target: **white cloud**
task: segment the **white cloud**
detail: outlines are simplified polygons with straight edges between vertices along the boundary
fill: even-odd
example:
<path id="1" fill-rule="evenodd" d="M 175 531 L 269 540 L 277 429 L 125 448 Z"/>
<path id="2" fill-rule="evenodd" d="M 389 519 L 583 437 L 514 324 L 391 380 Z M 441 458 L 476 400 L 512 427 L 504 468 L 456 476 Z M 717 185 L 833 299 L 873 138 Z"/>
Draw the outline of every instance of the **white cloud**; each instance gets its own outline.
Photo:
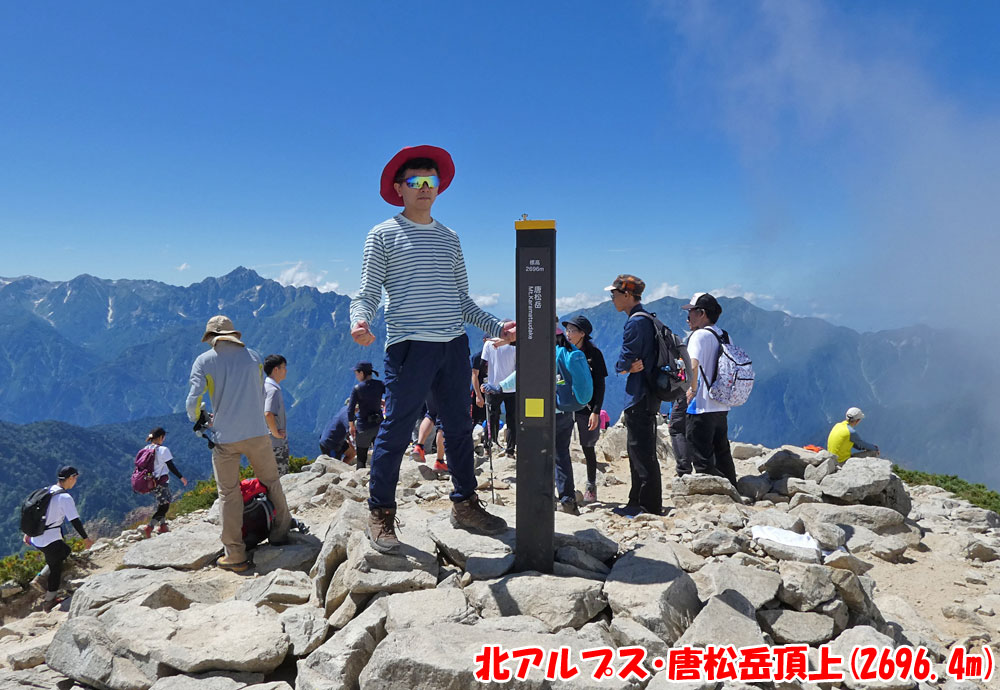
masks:
<path id="1" fill-rule="evenodd" d="M 666 297 L 681 297 L 679 285 L 673 285 L 663 282 L 658 286 L 651 289 L 648 286 L 643 296 L 644 301 L 648 302 L 657 300 Z"/>
<path id="2" fill-rule="evenodd" d="M 186 270 L 190 269 L 190 265 L 186 262 L 185 262 L 180 265 L 176 267 L 176 270 L 180 272 L 186 271 Z"/>
<path id="3" fill-rule="evenodd" d="M 499 301 L 500 293 L 489 293 L 491 294 L 477 295 L 470 295 L 474 302 L 480 307 L 484 309 L 496 306 Z"/>
<path id="4" fill-rule="evenodd" d="M 559 314 L 563 314 L 574 311 L 594 306 L 607 300 L 607 296 L 589 294 L 581 292 L 569 297 L 557 297 L 556 302 L 556 310 Z"/>
<path id="5" fill-rule="evenodd" d="M 312 270 L 310 264 L 304 261 L 298 261 L 281 271 L 275 280 L 284 286 L 299 287 L 315 287 L 322 292 L 333 292 L 339 288 L 339 283 L 335 281 L 330 281 L 326 279 L 327 274 L 326 270 L 316 272 Z"/>

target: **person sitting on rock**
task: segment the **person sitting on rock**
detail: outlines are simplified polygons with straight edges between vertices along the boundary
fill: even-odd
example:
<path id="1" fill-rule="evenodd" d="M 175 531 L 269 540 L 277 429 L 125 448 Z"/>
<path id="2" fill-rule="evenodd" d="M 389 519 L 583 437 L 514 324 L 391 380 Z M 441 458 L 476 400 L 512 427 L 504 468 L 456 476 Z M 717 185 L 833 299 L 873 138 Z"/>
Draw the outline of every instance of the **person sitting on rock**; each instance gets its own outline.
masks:
<path id="1" fill-rule="evenodd" d="M 348 413 L 348 406 L 350 399 L 348 398 L 341 409 L 330 419 L 323 431 L 319 444 L 321 454 L 343 461 L 349 464 L 355 456 L 354 448 L 351 444 L 350 439 Z"/>
<path id="2" fill-rule="evenodd" d="M 837 460 L 842 463 L 851 457 L 878 457 L 880 453 L 878 446 L 869 443 L 860 438 L 856 430 L 857 426 L 864 417 L 863 411 L 856 407 L 852 407 L 847 410 L 844 420 L 834 425 L 828 437 L 827 450 L 837 456 Z"/>
<path id="3" fill-rule="evenodd" d="M 67 465 L 59 469 L 57 476 L 57 483 L 48 488 L 53 495 L 46 510 L 44 521 L 47 528 L 41 535 L 33 537 L 25 536 L 24 540 L 26 544 L 34 547 L 44 554 L 46 565 L 33 581 L 32 585 L 46 590 L 42 606 L 43 610 L 47 613 L 53 610 L 65 598 L 58 595 L 60 587 L 64 562 L 71 552 L 69 545 L 64 541 L 61 528 L 64 521 L 69 521 L 84 540 L 84 549 L 89 549 L 93 544 L 93 539 L 89 538 L 77 511 L 74 499 L 68 492 L 76 485 L 79 473 L 75 467 Z"/>

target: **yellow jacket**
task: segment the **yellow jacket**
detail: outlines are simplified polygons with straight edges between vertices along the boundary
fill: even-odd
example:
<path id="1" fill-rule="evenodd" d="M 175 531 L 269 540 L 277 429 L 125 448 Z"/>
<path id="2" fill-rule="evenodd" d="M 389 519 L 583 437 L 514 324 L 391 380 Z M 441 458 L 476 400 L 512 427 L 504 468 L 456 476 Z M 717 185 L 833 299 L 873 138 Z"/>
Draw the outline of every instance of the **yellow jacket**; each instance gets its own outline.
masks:
<path id="1" fill-rule="evenodd" d="M 827 449 L 832 453 L 836 455 L 838 462 L 844 462 L 851 457 L 851 453 L 853 448 L 853 443 L 851 439 L 851 429 L 846 419 L 833 426 L 828 436 Z"/>

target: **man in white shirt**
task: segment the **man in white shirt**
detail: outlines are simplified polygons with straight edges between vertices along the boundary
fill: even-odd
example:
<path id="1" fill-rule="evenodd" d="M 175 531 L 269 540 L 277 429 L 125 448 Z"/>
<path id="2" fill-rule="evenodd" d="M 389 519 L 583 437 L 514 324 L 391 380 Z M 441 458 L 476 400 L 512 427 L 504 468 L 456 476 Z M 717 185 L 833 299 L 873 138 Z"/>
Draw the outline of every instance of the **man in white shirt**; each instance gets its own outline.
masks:
<path id="1" fill-rule="evenodd" d="M 722 334 L 722 330 L 715 325 L 723 309 L 711 294 L 698 292 L 694 294 L 689 304 L 681 307 L 688 312 L 687 320 L 692 332 L 687 345 L 693 371 L 693 378 L 687 394 L 688 403 L 685 433 L 690 464 L 696 472 L 725 477 L 735 486 L 737 479 L 728 439 L 728 406 L 710 398 L 708 392 L 715 378 Z"/>
<path id="2" fill-rule="evenodd" d="M 46 565 L 32 583 L 37 587 L 44 586 L 46 590 L 42 607 L 45 612 L 49 612 L 63 600 L 57 597 L 60 586 L 64 561 L 72 551 L 63 539 L 61 527 L 64 521 L 69 521 L 85 541 L 85 549 L 89 549 L 93 544 L 93 540 L 88 537 L 76 508 L 74 499 L 67 492 L 75 486 L 79 473 L 76 468 L 66 465 L 59 470 L 57 483 L 49 487 L 50 497 L 44 520 L 47 528 L 40 536 L 25 537 L 25 543 L 40 550 L 45 557 Z"/>
<path id="3" fill-rule="evenodd" d="M 484 344 L 481 357 L 487 365 L 487 382 L 492 388 L 499 389 L 501 383 L 514 372 L 516 365 L 516 346 L 504 343 L 498 346 L 488 339 Z M 494 434 L 499 427 L 500 407 L 502 402 L 506 415 L 507 440 L 505 452 L 510 457 L 515 457 L 517 420 L 516 390 L 488 394 L 490 416 L 489 425 Z"/>
<path id="4" fill-rule="evenodd" d="M 290 453 L 287 432 L 286 412 L 281 384 L 287 376 L 287 359 L 279 354 L 271 354 L 266 357 L 264 363 L 264 371 L 266 378 L 264 384 L 265 397 L 264 408 L 265 421 L 267 425 L 279 476 L 288 474 L 290 466 Z"/>

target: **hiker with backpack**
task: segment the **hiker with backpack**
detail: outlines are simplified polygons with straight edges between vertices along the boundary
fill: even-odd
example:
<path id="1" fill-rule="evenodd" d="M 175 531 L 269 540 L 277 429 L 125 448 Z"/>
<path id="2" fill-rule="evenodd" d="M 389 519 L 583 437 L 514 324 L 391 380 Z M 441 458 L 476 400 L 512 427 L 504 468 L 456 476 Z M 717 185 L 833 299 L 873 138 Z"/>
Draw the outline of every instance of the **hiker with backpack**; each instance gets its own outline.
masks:
<path id="1" fill-rule="evenodd" d="M 615 365 L 615 372 L 628 375 L 625 387 L 625 421 L 631 478 L 631 486 L 627 504 L 614 509 L 615 514 L 631 517 L 644 512 L 656 515 L 662 515 L 662 489 L 660 469 L 656 453 L 656 417 L 662 401 L 653 393 L 651 372 L 656 373 L 659 353 L 654 321 L 641 315 L 647 314 L 640 300 L 646 284 L 634 275 L 621 274 L 608 287 L 615 310 L 629 314 L 624 326 L 623 341 L 620 355 Z"/>
<path id="2" fill-rule="evenodd" d="M 693 374 L 687 396 L 685 431 L 688 458 L 694 471 L 725 477 L 736 487 L 737 479 L 728 437 L 728 412 L 731 406 L 722 395 L 714 394 L 713 389 L 720 371 L 719 362 L 725 344 L 730 344 L 728 334 L 716 325 L 723 310 L 712 294 L 698 292 L 693 295 L 689 304 L 682 307 L 687 313 L 688 324 L 692 331 L 688 341 L 688 349 L 691 359 Z"/>
<path id="3" fill-rule="evenodd" d="M 385 389 L 384 383 L 373 377 L 378 375 L 369 361 L 359 361 L 354 368 L 354 374 L 359 383 L 354 386 L 348 404 L 348 417 L 350 434 L 353 439 L 357 454 L 357 468 L 364 468 L 367 464 L 368 452 L 383 420 L 382 407 L 382 399 Z"/>
<path id="4" fill-rule="evenodd" d="M 591 322 L 582 314 L 562 322 L 566 337 L 577 349 L 581 350 L 586 358 L 592 379 L 593 394 L 587 405 L 574 413 L 575 421 L 581 446 L 586 462 L 587 481 L 583 495 L 584 503 L 596 502 L 596 476 L 597 464 L 595 447 L 600 435 L 601 421 L 600 417 L 605 393 L 605 379 L 608 374 L 603 354 L 592 341 L 591 336 L 593 329 Z"/>
<path id="5" fill-rule="evenodd" d="M 557 511 L 575 515 L 580 515 L 577 503 L 570 447 L 576 412 L 586 409 L 594 394 L 591 370 L 584 353 L 572 344 L 562 329 L 556 325 L 555 371 L 556 375 L 555 398 L 555 433 L 554 478 L 557 501 L 555 507 Z M 516 390 L 516 370 L 497 385 L 485 384 L 484 389 L 495 396 Z"/>
<path id="6" fill-rule="evenodd" d="M 166 516 L 172 500 L 169 484 L 168 470 L 174 474 L 186 488 L 188 482 L 175 465 L 171 451 L 164 444 L 166 432 L 162 427 L 157 427 L 149 433 L 146 440 L 147 444 L 136 457 L 135 470 L 145 475 L 147 471 L 153 480 L 149 493 L 153 494 L 156 501 L 156 508 L 148 523 L 143 529 L 144 537 L 150 538 L 158 522 L 158 533 L 169 532 L 166 522 Z M 137 488 L 133 480 L 133 489 Z"/>
<path id="7" fill-rule="evenodd" d="M 67 465 L 58 470 L 57 483 L 33 492 L 22 506 L 21 525 L 25 543 L 41 551 L 45 558 L 46 565 L 33 581 L 32 586 L 46 589 L 42 607 L 47 614 L 65 598 L 58 595 L 60 587 L 64 562 L 71 552 L 69 545 L 63 540 L 62 523 L 68 520 L 84 540 L 85 549 L 89 549 L 95 540 L 89 538 L 77 511 L 74 498 L 67 492 L 75 487 L 80 474 L 75 467 Z"/>

